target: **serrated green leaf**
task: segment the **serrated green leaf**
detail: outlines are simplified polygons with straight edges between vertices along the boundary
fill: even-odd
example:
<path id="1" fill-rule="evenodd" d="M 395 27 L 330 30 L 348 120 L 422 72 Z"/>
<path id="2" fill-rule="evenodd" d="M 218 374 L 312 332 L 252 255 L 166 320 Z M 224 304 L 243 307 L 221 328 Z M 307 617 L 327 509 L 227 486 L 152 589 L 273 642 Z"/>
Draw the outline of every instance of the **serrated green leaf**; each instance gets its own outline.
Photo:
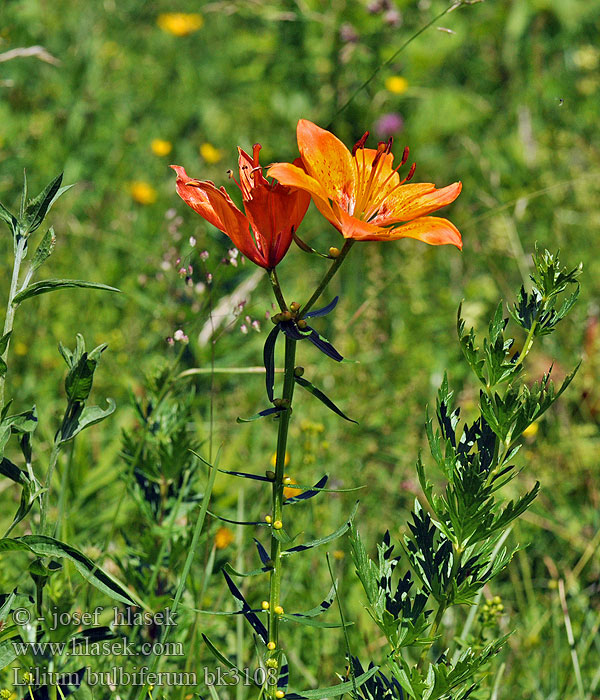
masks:
<path id="1" fill-rule="evenodd" d="M 31 284 L 13 298 L 13 304 L 17 305 L 29 298 L 54 291 L 59 289 L 72 288 L 86 288 L 120 293 L 119 289 L 112 287 L 108 285 L 80 280 L 58 279 L 50 279 L 48 280 L 42 280 Z"/>

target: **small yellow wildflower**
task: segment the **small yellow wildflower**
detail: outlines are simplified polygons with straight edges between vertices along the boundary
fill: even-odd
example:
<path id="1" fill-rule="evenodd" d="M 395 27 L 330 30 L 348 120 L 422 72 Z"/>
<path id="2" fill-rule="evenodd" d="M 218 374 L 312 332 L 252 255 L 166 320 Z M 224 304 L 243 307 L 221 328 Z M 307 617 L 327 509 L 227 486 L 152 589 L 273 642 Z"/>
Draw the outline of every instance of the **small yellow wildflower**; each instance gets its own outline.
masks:
<path id="1" fill-rule="evenodd" d="M 594 70 L 597 68 L 600 61 L 600 53 L 599 49 L 592 45 L 585 45 L 576 50 L 573 56 L 573 60 L 577 67 L 586 70 Z"/>
<path id="2" fill-rule="evenodd" d="M 537 435 L 539 428 L 538 422 L 534 422 L 526 428 L 523 432 L 523 436 L 526 438 L 532 438 L 532 439 Z"/>
<path id="3" fill-rule="evenodd" d="M 172 149 L 172 145 L 170 141 L 162 139 L 154 138 L 151 143 L 151 149 L 154 154 L 158 156 L 165 156 L 169 154 Z"/>
<path id="4" fill-rule="evenodd" d="M 6 689 L 2 689 L 1 691 L 0 689 L 0 699 L 3 700 L 8 700 L 10 699 L 12 694 L 10 690 Z"/>
<path id="5" fill-rule="evenodd" d="M 286 451 L 285 455 L 284 464 L 284 469 L 285 467 L 286 469 L 290 462 L 290 457 L 289 452 Z M 274 453 L 272 454 L 270 462 L 271 466 L 275 468 L 277 455 L 278 454 Z"/>
<path id="6" fill-rule="evenodd" d="M 386 89 L 390 92 L 398 95 L 403 93 L 407 90 L 408 86 L 408 82 L 406 78 L 400 76 L 394 75 L 396 76 L 390 76 L 386 79 L 385 84 Z"/>
<path id="7" fill-rule="evenodd" d="M 283 495 L 285 499 L 291 498 L 298 495 L 302 492 L 300 489 L 294 488 L 290 486 L 285 486 L 283 490 Z M 287 477 L 289 478 L 284 482 L 291 485 L 299 483 L 295 479 Z"/>
<path id="8" fill-rule="evenodd" d="M 234 538 L 234 534 L 229 528 L 225 527 L 220 527 L 215 534 L 215 547 L 218 549 L 224 549 L 233 542 Z"/>
<path id="9" fill-rule="evenodd" d="M 137 203 L 145 205 L 153 204 L 157 198 L 157 192 L 149 183 L 142 181 L 135 181 L 130 183 L 129 190 L 132 197 Z"/>
<path id="10" fill-rule="evenodd" d="M 205 141 L 200 147 L 199 151 L 202 158 L 209 164 L 215 164 L 222 160 L 223 155 L 221 150 L 216 148 L 211 144 Z"/>
<path id="11" fill-rule="evenodd" d="M 163 13 L 158 16 L 157 21 L 159 28 L 168 33 L 179 37 L 186 36 L 198 30 L 203 26 L 204 22 L 202 15 L 195 13 Z"/>

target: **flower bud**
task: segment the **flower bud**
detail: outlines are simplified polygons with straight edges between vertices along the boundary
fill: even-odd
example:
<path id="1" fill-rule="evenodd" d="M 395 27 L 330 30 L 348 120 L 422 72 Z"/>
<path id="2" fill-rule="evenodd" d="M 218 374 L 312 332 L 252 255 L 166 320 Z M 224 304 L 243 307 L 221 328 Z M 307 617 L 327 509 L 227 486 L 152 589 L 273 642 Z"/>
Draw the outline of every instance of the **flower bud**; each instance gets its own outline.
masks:
<path id="1" fill-rule="evenodd" d="M 304 373 L 304 368 L 300 366 L 296 366 L 294 370 L 294 375 L 297 377 L 301 377 Z"/>
<path id="2" fill-rule="evenodd" d="M 267 645 L 267 648 L 271 651 L 275 650 L 276 646 L 276 645 L 273 641 L 269 641 Z"/>
<path id="3" fill-rule="evenodd" d="M 283 526 L 281 521 L 279 520 L 278 520 L 273 523 L 273 528 L 277 530 L 283 529 L 282 528 Z"/>
<path id="4" fill-rule="evenodd" d="M 290 311 L 294 313 L 298 311 L 300 308 L 300 304 L 297 302 L 292 302 L 290 305 Z"/>
<path id="5" fill-rule="evenodd" d="M 280 700 L 285 697 L 285 695 L 284 691 L 280 690 L 277 690 L 275 694 L 275 697 L 279 700 Z"/>
<path id="6" fill-rule="evenodd" d="M 274 608 L 274 612 L 278 615 L 282 615 L 284 612 L 283 606 L 279 605 Z"/>
<path id="7" fill-rule="evenodd" d="M 268 601 L 264 600 L 263 602 L 262 600 L 261 606 L 263 610 L 269 610 L 270 605 Z"/>
<path id="8" fill-rule="evenodd" d="M 303 319 L 300 319 L 297 323 L 298 328 L 302 330 L 306 329 L 308 324 L 307 325 L 307 321 Z"/>
<path id="9" fill-rule="evenodd" d="M 330 247 L 328 252 L 329 256 L 329 257 L 334 259 L 340 256 L 340 252 L 339 248 L 335 247 Z"/>
<path id="10" fill-rule="evenodd" d="M 272 517 L 270 515 L 266 515 L 268 516 L 265 516 L 265 521 L 266 523 L 271 524 L 272 522 Z"/>
<path id="11" fill-rule="evenodd" d="M 276 476 L 274 471 L 270 470 L 267 470 L 265 473 L 266 477 L 271 481 L 274 481 Z"/>

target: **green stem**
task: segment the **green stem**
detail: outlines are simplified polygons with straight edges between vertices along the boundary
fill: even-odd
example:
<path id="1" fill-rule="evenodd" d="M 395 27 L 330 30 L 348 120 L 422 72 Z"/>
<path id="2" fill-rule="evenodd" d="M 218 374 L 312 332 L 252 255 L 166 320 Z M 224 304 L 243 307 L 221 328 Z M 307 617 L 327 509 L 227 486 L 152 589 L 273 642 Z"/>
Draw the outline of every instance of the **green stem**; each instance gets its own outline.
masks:
<path id="1" fill-rule="evenodd" d="M 327 285 L 336 273 L 344 260 L 355 241 L 352 239 L 346 239 L 344 244 L 337 258 L 335 258 L 329 269 L 322 279 L 314 293 L 298 313 L 298 318 L 302 318 L 317 301 Z"/>
<path id="2" fill-rule="evenodd" d="M 273 288 L 274 294 L 278 303 L 280 307 L 281 311 L 286 311 L 288 308 L 284 298 L 275 268 L 268 271 L 269 277 Z"/>
<path id="3" fill-rule="evenodd" d="M 27 247 L 27 238 L 20 237 L 15 247 L 15 255 L 11 282 L 8 299 L 4 327 L 2 336 L 12 331 L 17 307 L 13 305 L 13 300 L 17 293 L 18 282 L 19 278 L 21 264 L 25 256 L 25 252 Z M 5 376 L 0 376 L 0 407 L 4 407 Z M 8 341 L 4 351 L 0 357 L 5 363 L 8 356 L 10 341 Z"/>
<path id="4" fill-rule="evenodd" d="M 296 341 L 286 336 L 285 341 L 285 361 L 283 394 L 282 399 L 288 403 L 287 408 L 280 413 L 276 456 L 275 477 L 272 488 L 272 510 L 271 514 L 272 522 L 271 551 L 272 570 L 270 576 L 269 613 L 269 644 L 274 648 L 270 649 L 269 658 L 276 659 L 279 655 L 279 620 L 280 614 L 276 610 L 281 604 L 280 600 L 282 571 L 281 548 L 281 541 L 275 536 L 275 532 L 281 530 L 283 513 L 284 470 L 289 424 L 292 411 L 291 407 L 294 388 L 294 369 L 296 346 Z M 269 688 L 269 694 L 275 699 L 276 683 Z"/>
<path id="5" fill-rule="evenodd" d="M 515 364 L 515 367 L 519 365 L 524 361 L 528 354 L 530 350 L 533 343 L 535 331 L 538 323 L 537 320 L 534 320 L 529 330 L 522 350 Z"/>
<path id="6" fill-rule="evenodd" d="M 49 494 L 53 475 L 58 459 L 61 447 L 58 435 L 57 435 L 51 452 L 49 464 L 44 484 L 45 491 L 40 495 L 40 533 L 45 535 L 45 530 L 49 504 Z"/>

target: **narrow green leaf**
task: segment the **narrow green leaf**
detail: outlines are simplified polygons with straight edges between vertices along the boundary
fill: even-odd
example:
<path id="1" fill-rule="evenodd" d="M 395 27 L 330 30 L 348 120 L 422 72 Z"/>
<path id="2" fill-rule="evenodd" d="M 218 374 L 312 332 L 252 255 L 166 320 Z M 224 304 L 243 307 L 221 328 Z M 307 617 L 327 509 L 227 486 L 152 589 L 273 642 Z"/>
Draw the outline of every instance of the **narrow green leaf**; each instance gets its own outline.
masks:
<path id="1" fill-rule="evenodd" d="M 282 552 L 282 556 L 285 556 L 310 549 L 338 538 L 350 529 L 353 520 L 358 507 L 358 502 L 357 502 L 347 521 L 336 531 L 322 538 L 320 538 L 304 544 L 298 545 Z"/>
<path id="2" fill-rule="evenodd" d="M 355 420 L 351 419 L 342 412 L 324 393 L 303 377 L 295 376 L 294 378 L 297 383 L 317 398 L 328 407 L 328 408 L 341 417 L 346 420 L 353 423 L 358 424 Z"/>
<path id="3" fill-rule="evenodd" d="M 202 632 L 202 637 L 209 650 L 217 660 L 224 664 L 229 670 L 234 670 L 240 674 L 240 678 L 246 678 L 246 681 L 249 681 L 256 685 L 251 675 L 245 673 L 241 670 L 223 654 L 221 653 L 206 635 Z"/>
<path id="4" fill-rule="evenodd" d="M 261 418 L 279 413 L 286 409 L 279 407 L 273 407 L 259 412 L 247 418 L 237 417 L 236 421 L 239 423 L 243 423 L 252 422 Z"/>
<path id="5" fill-rule="evenodd" d="M 13 304 L 17 305 L 21 303 L 26 299 L 60 289 L 71 288 L 87 288 L 115 292 L 120 292 L 119 289 L 103 284 L 79 280 L 57 279 L 50 279 L 36 282 L 30 285 L 13 298 Z"/>
<path id="6" fill-rule="evenodd" d="M 290 693 L 285 696 L 291 700 L 300 700 L 303 698 L 310 700 L 321 700 L 327 698 L 336 697 L 352 691 L 354 687 L 359 687 L 375 674 L 379 669 L 379 665 L 374 667 L 352 680 L 333 686 L 320 689 L 301 691 L 298 693 Z"/>
<path id="7" fill-rule="evenodd" d="M 324 622 L 311 617 L 305 617 L 301 615 L 281 615 L 280 618 L 284 621 L 291 622 L 302 625 L 311 627 L 329 629 L 341 628 L 344 626 L 340 623 Z M 345 626 L 350 626 L 355 623 L 350 622 Z"/>

